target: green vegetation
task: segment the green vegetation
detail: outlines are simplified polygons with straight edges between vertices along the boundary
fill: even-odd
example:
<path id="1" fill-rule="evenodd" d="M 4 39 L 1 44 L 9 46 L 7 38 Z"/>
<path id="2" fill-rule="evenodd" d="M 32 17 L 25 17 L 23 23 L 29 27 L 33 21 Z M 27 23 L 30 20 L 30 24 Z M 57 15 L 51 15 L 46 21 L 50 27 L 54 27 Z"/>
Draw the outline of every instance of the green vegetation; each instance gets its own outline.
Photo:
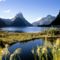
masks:
<path id="1" fill-rule="evenodd" d="M 17 58 L 20 60 L 21 60 L 20 56 L 21 50 L 21 48 L 17 48 L 10 56 L 10 60 L 17 60 Z"/>
<path id="2" fill-rule="evenodd" d="M 17 58 L 20 60 L 21 60 L 20 56 L 21 50 L 21 48 L 18 48 L 11 54 L 8 49 L 8 44 L 6 44 L 4 49 L 0 50 L 3 52 L 1 53 L 0 54 L 0 60 L 2 60 L 3 55 L 4 57 L 4 59 L 7 60 L 17 60 Z"/>
<path id="3" fill-rule="evenodd" d="M 4 31 L 2 31 L 0 32 L 0 60 L 2 60 L 2 56 L 5 55 L 6 59 L 8 59 L 8 57 L 7 56 L 10 56 L 10 60 L 13 60 L 13 56 L 15 56 L 18 55 L 18 57 L 19 57 L 19 54 L 18 54 L 19 51 L 21 53 L 21 50 L 19 48 L 13 52 L 13 54 L 10 54 L 10 52 L 8 51 L 8 45 L 18 42 L 24 42 L 25 41 L 35 40 L 35 39 L 44 39 L 44 44 L 42 46 L 37 46 L 37 48 L 35 52 L 35 48 L 32 49 L 32 53 L 35 59 L 35 60 L 37 60 L 37 55 L 39 60 L 60 60 L 60 30 L 56 28 L 51 28 L 47 30 L 44 30 L 43 32 L 38 32 L 38 33 L 19 33 L 19 32 L 4 32 Z M 8 45 L 5 44 L 8 44 Z M 15 60 L 16 60 L 16 57 Z M 5 46 L 5 47 L 4 46 Z M 4 48 L 3 48 L 4 47 Z M 18 51 L 17 51 L 18 50 Z M 20 59 L 20 58 L 19 58 Z"/>
<path id="4" fill-rule="evenodd" d="M 33 47 L 32 51 L 33 56 L 34 55 L 35 60 L 37 60 L 37 57 L 36 59 L 37 55 L 39 59 L 38 60 L 60 60 L 60 38 L 55 41 L 55 44 L 52 45 L 50 42 L 48 42 L 45 44 L 47 45 L 37 46 L 37 48 L 35 52 Z M 48 45 L 47 43 L 48 43 L 50 44 Z"/>
<path id="5" fill-rule="evenodd" d="M 45 41 L 43 45 L 41 46 L 37 46 L 37 48 L 35 52 L 34 50 L 35 48 L 32 49 L 32 53 L 34 56 L 35 60 L 37 60 L 37 55 L 38 57 L 38 59 L 41 60 L 60 60 L 60 30 L 55 28 L 54 30 L 54 28 L 50 28 L 50 29 L 44 31 L 43 34 L 48 36 L 46 38 L 45 36 Z M 50 35 L 51 37 L 48 39 L 48 38 Z M 56 38 L 56 36 L 57 36 L 57 37 Z M 54 37 L 55 37 L 55 38 L 54 39 Z M 51 41 L 52 41 L 52 42 L 51 43 Z"/>
<path id="6" fill-rule="evenodd" d="M 38 32 L 38 33 L 19 33 L 19 32 L 4 32 L 4 31 L 2 31 L 0 32 L 0 46 L 2 44 L 3 46 L 4 44 L 11 44 L 16 42 L 30 41 L 30 40 L 39 39 L 41 38 L 45 40 L 45 37 L 48 37 L 49 39 L 48 40 L 50 39 L 50 40 L 54 40 L 55 37 L 55 41 L 57 37 L 60 37 L 60 30 L 56 28 L 51 28 L 42 32 Z M 53 37 L 52 39 L 51 37 Z M 50 38 L 51 38 L 51 39 Z"/>

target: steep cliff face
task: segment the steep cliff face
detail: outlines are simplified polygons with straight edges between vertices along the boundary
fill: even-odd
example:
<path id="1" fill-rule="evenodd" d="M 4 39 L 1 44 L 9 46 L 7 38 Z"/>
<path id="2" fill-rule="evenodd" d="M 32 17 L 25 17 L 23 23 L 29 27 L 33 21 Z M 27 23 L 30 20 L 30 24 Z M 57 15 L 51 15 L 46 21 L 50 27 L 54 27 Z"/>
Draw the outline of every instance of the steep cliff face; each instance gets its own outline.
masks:
<path id="1" fill-rule="evenodd" d="M 33 25 L 31 24 L 24 18 L 22 13 L 18 13 L 13 19 L 6 19 L 0 18 L 0 28 L 3 27 L 27 27 L 28 25 L 28 27 Z M 13 20 L 13 21 L 12 22 L 12 20 Z"/>
<path id="2" fill-rule="evenodd" d="M 4 20 L 0 18 L 0 27 L 4 27 L 7 26 L 4 21 Z"/>
<path id="3" fill-rule="evenodd" d="M 12 26 L 20 27 L 31 26 L 33 25 L 31 24 L 24 18 L 22 13 L 20 13 L 16 15 L 13 22 Z"/>
<path id="4" fill-rule="evenodd" d="M 56 26 L 60 26 L 60 11 L 59 13 L 55 19 L 50 25 L 53 26 L 51 25 Z"/>

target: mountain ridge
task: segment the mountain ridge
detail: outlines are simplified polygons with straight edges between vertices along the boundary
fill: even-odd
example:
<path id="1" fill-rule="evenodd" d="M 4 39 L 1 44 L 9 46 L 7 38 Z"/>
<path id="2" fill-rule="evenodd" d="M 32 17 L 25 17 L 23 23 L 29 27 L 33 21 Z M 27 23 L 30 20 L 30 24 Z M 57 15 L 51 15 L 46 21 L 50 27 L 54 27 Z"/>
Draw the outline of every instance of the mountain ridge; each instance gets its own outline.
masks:
<path id="1" fill-rule="evenodd" d="M 41 19 L 37 21 L 32 23 L 34 26 L 35 26 L 42 25 L 40 26 L 45 25 L 49 25 L 55 18 L 55 17 L 51 15 L 46 15 L 48 16 L 44 17 Z"/>
<path id="2" fill-rule="evenodd" d="M 33 23 L 32 24 L 27 21 L 24 17 L 22 13 L 18 13 L 13 19 L 6 19 L 0 18 L 0 28 L 3 27 L 30 27 L 35 26 L 39 27 L 37 26 L 42 27 L 40 26 L 44 27 L 55 26 L 60 26 L 60 11 L 59 13 L 56 17 L 51 15 L 47 15 L 47 16 L 42 18 L 42 19 L 37 21 Z"/>
<path id="3" fill-rule="evenodd" d="M 55 19 L 50 25 L 56 26 L 60 26 L 60 10 L 56 18 Z"/>
<path id="4" fill-rule="evenodd" d="M 1 21 L 0 26 L 1 27 L 11 27 L 9 26 L 18 27 L 24 27 L 31 26 L 33 25 L 29 23 L 24 17 L 22 13 L 18 13 L 13 19 L 6 19 L 0 18 L 0 23 Z"/>

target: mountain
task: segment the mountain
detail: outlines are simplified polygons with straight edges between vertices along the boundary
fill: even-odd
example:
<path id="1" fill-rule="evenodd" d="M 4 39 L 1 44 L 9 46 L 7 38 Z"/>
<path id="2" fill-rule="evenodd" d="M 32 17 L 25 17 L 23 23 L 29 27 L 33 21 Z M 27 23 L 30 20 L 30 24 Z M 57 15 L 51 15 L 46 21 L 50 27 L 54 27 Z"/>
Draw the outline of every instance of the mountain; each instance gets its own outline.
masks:
<path id="1" fill-rule="evenodd" d="M 7 27 L 11 26 L 12 22 L 12 20 L 10 19 L 3 19 L 3 20 Z"/>
<path id="2" fill-rule="evenodd" d="M 6 19 L 0 18 L 0 27 L 6 27 L 11 26 L 12 22 L 10 19 Z"/>
<path id="3" fill-rule="evenodd" d="M 58 17 L 56 17 L 49 15 L 46 17 L 42 18 L 42 19 L 31 24 L 25 19 L 22 13 L 18 13 L 13 19 L 6 19 L 0 18 L 0 28 L 3 27 L 23 27 L 36 26 L 60 26 L 60 11 L 59 14 L 56 16 Z"/>
<path id="4" fill-rule="evenodd" d="M 5 20 L 0 18 L 0 27 L 5 27 L 6 25 L 7 24 L 3 21 Z"/>
<path id="5" fill-rule="evenodd" d="M 54 16 L 48 15 L 48 16 L 43 18 L 40 20 L 33 23 L 31 23 L 35 26 L 46 26 L 52 23 L 53 20 L 54 22 L 55 17 Z"/>
<path id="6" fill-rule="evenodd" d="M 60 26 L 60 11 L 59 13 L 55 19 L 50 25 L 53 26 Z"/>
<path id="7" fill-rule="evenodd" d="M 32 26 L 32 24 L 31 24 L 24 18 L 22 13 L 18 13 L 15 17 L 16 18 L 10 19 L 6 19 L 0 18 L 0 28 L 3 27 L 23 27 Z"/>
<path id="8" fill-rule="evenodd" d="M 32 26 L 32 24 L 31 24 L 24 18 L 22 13 L 20 13 L 16 15 L 12 24 L 12 26 L 17 27 L 21 27 Z"/>

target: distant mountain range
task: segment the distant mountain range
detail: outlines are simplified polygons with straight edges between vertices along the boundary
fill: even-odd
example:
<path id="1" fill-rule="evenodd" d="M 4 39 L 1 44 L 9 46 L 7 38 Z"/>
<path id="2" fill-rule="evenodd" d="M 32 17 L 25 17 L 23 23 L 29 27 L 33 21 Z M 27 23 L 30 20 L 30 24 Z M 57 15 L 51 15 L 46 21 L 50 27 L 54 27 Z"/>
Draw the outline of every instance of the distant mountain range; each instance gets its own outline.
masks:
<path id="1" fill-rule="evenodd" d="M 40 20 L 33 23 L 31 23 L 35 26 L 43 26 L 51 24 L 54 20 L 56 18 L 54 16 L 48 15 L 48 16 L 43 18 Z"/>
<path id="2" fill-rule="evenodd" d="M 42 19 L 31 24 L 32 23 L 30 23 L 24 18 L 22 13 L 18 13 L 13 19 L 6 19 L 0 18 L 0 28 L 3 27 L 24 27 L 35 26 L 39 26 L 40 28 L 40 26 L 44 27 L 49 26 L 60 26 L 60 11 L 58 15 L 57 16 L 57 17 L 49 15 L 46 17 L 42 18 Z"/>
<path id="3" fill-rule="evenodd" d="M 23 27 L 32 26 L 32 24 L 31 24 L 24 18 L 22 13 L 18 13 L 13 19 L 4 19 L 0 18 L 0 27 L 12 27 L 10 26 L 15 27 Z"/>
<path id="4" fill-rule="evenodd" d="M 58 17 L 56 17 L 49 15 L 48 16 L 43 18 L 40 20 L 33 23 L 31 23 L 35 26 L 44 27 L 55 26 L 59 26 L 60 28 L 60 11 L 59 14 L 56 16 Z"/>

